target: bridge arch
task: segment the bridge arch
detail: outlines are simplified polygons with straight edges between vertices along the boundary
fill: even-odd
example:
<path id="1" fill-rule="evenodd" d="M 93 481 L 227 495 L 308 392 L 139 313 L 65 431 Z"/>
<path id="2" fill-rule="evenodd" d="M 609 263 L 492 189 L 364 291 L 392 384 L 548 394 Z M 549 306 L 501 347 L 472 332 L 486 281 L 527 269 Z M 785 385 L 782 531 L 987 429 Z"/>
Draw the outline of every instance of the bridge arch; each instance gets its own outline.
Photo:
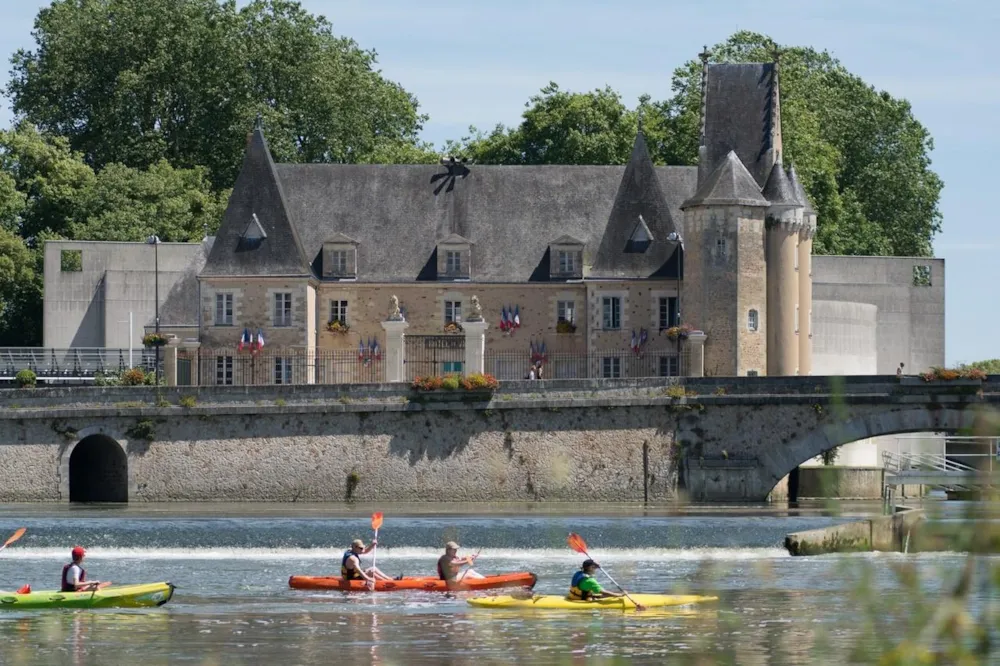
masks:
<path id="1" fill-rule="evenodd" d="M 94 427 L 78 431 L 76 440 L 63 451 L 60 462 L 60 496 L 72 502 L 127 502 L 132 485 L 126 450 L 127 442 L 101 427 Z"/>
<path id="2" fill-rule="evenodd" d="M 794 440 L 787 445 L 767 452 L 760 459 L 762 465 L 761 476 L 766 496 L 782 479 L 800 465 L 827 451 L 852 442 L 876 437 L 925 432 L 940 432 L 951 434 L 975 428 L 978 411 L 966 405 L 953 407 L 917 407 L 855 416 L 844 421 L 826 424 Z"/>

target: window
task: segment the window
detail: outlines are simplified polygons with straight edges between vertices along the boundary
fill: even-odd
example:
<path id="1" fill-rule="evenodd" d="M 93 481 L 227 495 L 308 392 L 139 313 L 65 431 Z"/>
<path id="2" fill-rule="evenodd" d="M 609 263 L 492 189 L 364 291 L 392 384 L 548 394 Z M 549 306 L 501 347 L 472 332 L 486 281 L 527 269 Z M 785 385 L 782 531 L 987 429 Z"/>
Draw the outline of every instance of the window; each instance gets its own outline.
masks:
<path id="1" fill-rule="evenodd" d="M 747 372 L 747 376 L 750 377 L 757 377 L 758 375 L 758 371 L 756 370 L 748 370 Z"/>
<path id="2" fill-rule="evenodd" d="M 755 332 L 758 330 L 759 324 L 759 315 L 757 309 L 751 309 L 748 313 L 747 326 L 748 330 Z"/>
<path id="3" fill-rule="evenodd" d="M 344 324 L 348 323 L 348 300 L 331 300 L 330 321 L 339 321 Z"/>
<path id="4" fill-rule="evenodd" d="M 462 373 L 463 369 L 463 362 L 459 361 L 447 361 L 442 363 L 442 368 L 444 373 Z"/>
<path id="5" fill-rule="evenodd" d="M 603 297 L 602 303 L 603 329 L 608 330 L 617 330 L 621 328 L 621 297 L 613 296 L 615 297 Z"/>
<path id="6" fill-rule="evenodd" d="M 926 286 L 928 287 L 932 285 L 931 276 L 931 265 L 915 265 L 913 268 L 913 286 Z"/>
<path id="7" fill-rule="evenodd" d="M 677 297 L 659 297 L 659 330 L 662 331 L 671 327 L 679 325 L 678 301 Z"/>
<path id="8" fill-rule="evenodd" d="M 566 322 L 571 324 L 575 322 L 575 301 L 557 301 L 557 322 Z"/>
<path id="9" fill-rule="evenodd" d="M 215 325 L 220 326 L 233 326 L 233 302 L 234 298 L 232 293 L 216 293 L 216 302 Z"/>
<path id="10" fill-rule="evenodd" d="M 275 358 L 274 367 L 274 383 L 280 385 L 292 384 L 292 364 L 290 358 L 285 358 L 280 357 Z"/>
<path id="11" fill-rule="evenodd" d="M 808 322 L 807 320 L 808 328 L 808 336 L 812 338 L 812 310 L 810 309 L 808 313 Z"/>
<path id="12" fill-rule="evenodd" d="M 659 357 L 659 376 L 664 377 L 672 377 L 679 376 L 679 358 L 675 355 L 665 355 Z"/>
<path id="13" fill-rule="evenodd" d="M 348 259 L 348 254 L 347 250 L 333 250 L 329 252 L 330 263 L 329 272 L 333 274 L 337 274 L 342 275 L 347 273 Z"/>
<path id="14" fill-rule="evenodd" d="M 276 293 L 274 296 L 274 326 L 279 327 L 287 327 L 292 325 L 292 293 Z"/>
<path id="15" fill-rule="evenodd" d="M 797 240 L 795 245 L 794 262 L 794 268 L 797 272 L 799 269 L 799 248 L 800 244 Z"/>
<path id="16" fill-rule="evenodd" d="M 452 275 L 459 274 L 461 271 L 461 253 L 458 251 L 446 251 L 446 270 L 447 274 Z"/>
<path id="17" fill-rule="evenodd" d="M 602 360 L 602 378 L 621 378 L 621 357 L 604 357 Z"/>
<path id="18" fill-rule="evenodd" d="M 799 307 L 800 306 L 796 305 L 795 310 L 795 333 L 798 334 L 799 332 Z"/>
<path id="19" fill-rule="evenodd" d="M 558 253 L 558 258 L 559 272 L 565 274 L 571 274 L 575 272 L 575 253 L 569 251 L 561 250 Z"/>
<path id="20" fill-rule="evenodd" d="M 716 257 L 720 260 L 725 260 L 727 256 L 727 243 L 725 238 L 718 238 L 716 241 Z"/>
<path id="21" fill-rule="evenodd" d="M 461 312 L 461 301 L 445 301 L 445 310 L 444 315 L 445 323 L 459 323 L 462 321 Z"/>
<path id="22" fill-rule="evenodd" d="M 221 385 L 233 385 L 233 356 L 216 356 L 216 384 Z"/>
<path id="23" fill-rule="evenodd" d="M 60 254 L 60 270 L 63 272 L 78 272 L 82 271 L 82 250 L 62 250 Z"/>

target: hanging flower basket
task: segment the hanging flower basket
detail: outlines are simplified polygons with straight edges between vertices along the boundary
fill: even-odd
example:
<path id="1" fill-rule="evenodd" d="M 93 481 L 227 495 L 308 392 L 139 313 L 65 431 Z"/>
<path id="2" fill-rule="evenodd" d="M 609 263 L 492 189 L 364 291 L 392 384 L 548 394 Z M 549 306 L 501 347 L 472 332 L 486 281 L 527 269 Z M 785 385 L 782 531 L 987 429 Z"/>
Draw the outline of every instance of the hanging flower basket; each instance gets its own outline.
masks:
<path id="1" fill-rule="evenodd" d="M 444 325 L 444 333 L 454 333 L 463 332 L 464 329 L 462 327 L 458 322 L 449 322 Z"/>
<path id="2" fill-rule="evenodd" d="M 556 330 L 558 334 L 572 334 L 576 332 L 577 327 L 573 322 L 561 319 L 557 323 Z"/>
<path id="3" fill-rule="evenodd" d="M 332 333 L 342 334 L 343 335 L 349 332 L 350 328 L 349 324 L 345 321 L 341 319 L 334 319 L 327 323 L 327 330 Z"/>
<path id="4" fill-rule="evenodd" d="M 690 334 L 694 329 L 691 325 L 685 324 L 668 328 L 664 331 L 668 338 L 675 340 L 679 339 L 683 340 L 688 338 Z"/>
<path id="5" fill-rule="evenodd" d="M 167 339 L 164 335 L 156 333 L 151 333 L 143 336 L 143 345 L 151 347 L 163 346 L 167 344 Z"/>

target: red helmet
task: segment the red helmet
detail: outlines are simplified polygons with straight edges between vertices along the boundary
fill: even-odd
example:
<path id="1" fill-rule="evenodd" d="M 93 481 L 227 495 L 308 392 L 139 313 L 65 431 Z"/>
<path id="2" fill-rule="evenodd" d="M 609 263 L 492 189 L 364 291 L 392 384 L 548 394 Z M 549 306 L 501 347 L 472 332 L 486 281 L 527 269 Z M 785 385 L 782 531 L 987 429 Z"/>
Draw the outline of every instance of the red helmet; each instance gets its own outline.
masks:
<path id="1" fill-rule="evenodd" d="M 79 559 L 83 557 L 85 553 L 85 549 L 80 546 L 75 546 L 71 552 L 72 558 L 75 560 Z"/>

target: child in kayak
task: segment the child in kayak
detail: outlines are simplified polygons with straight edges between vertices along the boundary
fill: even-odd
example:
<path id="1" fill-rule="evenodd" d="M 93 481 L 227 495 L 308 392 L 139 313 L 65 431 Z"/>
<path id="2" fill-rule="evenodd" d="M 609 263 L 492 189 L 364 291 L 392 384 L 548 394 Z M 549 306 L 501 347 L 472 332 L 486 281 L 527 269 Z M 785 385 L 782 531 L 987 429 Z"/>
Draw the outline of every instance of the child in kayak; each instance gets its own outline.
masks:
<path id="1" fill-rule="evenodd" d="M 439 579 L 447 581 L 450 585 L 455 583 L 463 565 L 467 564 L 472 565 L 477 556 L 468 556 L 461 558 L 457 557 L 457 553 L 459 546 L 456 542 L 450 541 L 445 546 L 445 554 L 440 557 L 437 564 L 437 570 Z M 462 575 L 462 580 L 469 579 L 481 579 L 485 577 L 471 568 Z"/>
<path id="2" fill-rule="evenodd" d="M 369 552 L 378 544 L 375 540 L 366 547 L 363 541 L 355 538 L 352 542 L 350 549 L 343 553 L 341 568 L 341 575 L 346 580 L 366 580 L 369 587 L 373 588 L 376 580 L 392 580 L 391 578 L 373 566 L 367 570 L 363 570 L 360 563 L 360 556 Z"/>
<path id="3" fill-rule="evenodd" d="M 600 566 L 594 560 L 588 559 L 583 562 L 580 571 L 574 572 L 569 593 L 569 599 L 585 601 L 593 599 L 624 596 L 624 594 L 605 591 L 593 575 Z"/>
<path id="4" fill-rule="evenodd" d="M 86 581 L 86 571 L 81 567 L 85 554 L 85 550 L 82 546 L 77 546 L 72 549 L 71 554 L 72 562 L 63 566 L 62 575 L 61 592 L 67 592 L 91 591 L 103 585 L 98 581 Z"/>

